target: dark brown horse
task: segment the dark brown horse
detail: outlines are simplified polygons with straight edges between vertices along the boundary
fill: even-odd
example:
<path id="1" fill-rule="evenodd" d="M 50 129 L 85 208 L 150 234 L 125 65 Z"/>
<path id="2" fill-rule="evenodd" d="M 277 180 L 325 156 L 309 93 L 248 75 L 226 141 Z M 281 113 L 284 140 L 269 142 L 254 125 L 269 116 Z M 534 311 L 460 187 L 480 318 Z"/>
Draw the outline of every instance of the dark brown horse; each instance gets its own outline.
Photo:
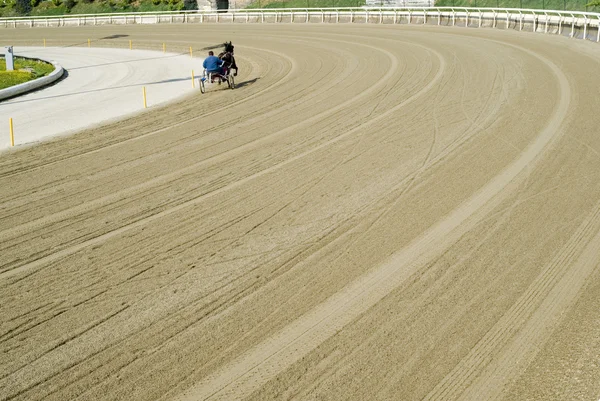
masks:
<path id="1" fill-rule="evenodd" d="M 223 67 L 230 71 L 235 70 L 234 76 L 237 76 L 238 70 L 233 53 L 234 53 L 234 47 L 231 42 L 225 42 L 224 45 L 225 48 L 223 52 L 219 54 L 219 58 L 224 61 Z"/>

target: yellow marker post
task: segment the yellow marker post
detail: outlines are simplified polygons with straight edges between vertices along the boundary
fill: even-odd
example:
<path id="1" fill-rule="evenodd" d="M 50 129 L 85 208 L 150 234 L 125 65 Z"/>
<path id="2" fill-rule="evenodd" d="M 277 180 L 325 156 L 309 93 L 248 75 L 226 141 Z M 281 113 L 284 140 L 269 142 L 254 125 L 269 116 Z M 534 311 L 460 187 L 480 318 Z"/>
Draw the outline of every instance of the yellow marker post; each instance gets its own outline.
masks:
<path id="1" fill-rule="evenodd" d="M 143 90 L 143 98 L 144 108 L 147 108 L 146 94 L 146 90 L 144 85 Z"/>
<path id="2" fill-rule="evenodd" d="M 88 47 L 91 47 L 91 41 L 92 40 L 88 39 Z"/>
<path id="3" fill-rule="evenodd" d="M 190 57 L 193 57 L 192 48 L 191 46 L 189 49 L 190 53 Z"/>
<path id="4" fill-rule="evenodd" d="M 129 40 L 129 47 L 131 51 L 132 49 L 132 40 Z"/>
<path id="5" fill-rule="evenodd" d="M 193 69 L 191 74 L 192 82 L 192 87 L 195 88 L 194 70 Z"/>
<path id="6" fill-rule="evenodd" d="M 166 45 L 167 44 L 163 43 L 163 53 L 167 52 L 166 51 Z"/>
<path id="7" fill-rule="evenodd" d="M 13 121 L 11 117 L 9 120 L 9 125 L 10 137 L 11 147 L 14 146 L 14 136 L 13 125 Z"/>

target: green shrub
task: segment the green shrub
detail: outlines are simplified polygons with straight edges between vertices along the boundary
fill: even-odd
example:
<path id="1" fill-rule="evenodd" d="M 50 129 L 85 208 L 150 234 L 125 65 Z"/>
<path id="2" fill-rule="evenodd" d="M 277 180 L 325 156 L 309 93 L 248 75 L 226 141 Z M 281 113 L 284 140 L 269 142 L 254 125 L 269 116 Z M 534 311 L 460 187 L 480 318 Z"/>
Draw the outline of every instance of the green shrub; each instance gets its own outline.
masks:
<path id="1" fill-rule="evenodd" d="M 29 13 L 32 9 L 31 0 L 15 0 L 15 2 L 14 6 L 15 10 L 18 14 L 23 15 L 29 14 Z"/>
<path id="2" fill-rule="evenodd" d="M 55 6 L 52 1 L 42 1 L 39 5 L 33 9 L 30 15 L 38 16 L 53 15 L 64 15 L 66 12 L 64 5 Z"/>
<path id="3" fill-rule="evenodd" d="M 15 5 L 15 0 L 4 0 L 0 5 L 3 7 L 10 8 L 8 9 L 13 9 Z"/>

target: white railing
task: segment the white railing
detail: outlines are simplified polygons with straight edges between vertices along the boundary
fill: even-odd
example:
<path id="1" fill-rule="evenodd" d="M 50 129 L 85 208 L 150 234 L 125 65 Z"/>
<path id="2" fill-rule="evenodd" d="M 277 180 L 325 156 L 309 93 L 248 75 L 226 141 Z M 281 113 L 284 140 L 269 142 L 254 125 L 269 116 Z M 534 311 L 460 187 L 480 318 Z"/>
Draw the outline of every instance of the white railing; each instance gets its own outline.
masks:
<path id="1" fill-rule="evenodd" d="M 433 7 L 435 4 L 435 0 L 366 0 L 365 2 L 367 7 L 396 7 L 394 8 L 403 7 Z"/>
<path id="2" fill-rule="evenodd" d="M 429 7 L 356 7 L 354 8 L 300 8 L 278 9 L 250 9 L 199 11 L 190 11 L 100 14 L 30 17 L 0 18 L 0 27 L 10 28 L 27 27 L 48 27 L 119 24 L 194 23 L 366 23 L 391 24 L 422 24 L 473 27 L 488 27 L 560 34 L 600 42 L 600 13 L 571 11 L 501 8 Z"/>

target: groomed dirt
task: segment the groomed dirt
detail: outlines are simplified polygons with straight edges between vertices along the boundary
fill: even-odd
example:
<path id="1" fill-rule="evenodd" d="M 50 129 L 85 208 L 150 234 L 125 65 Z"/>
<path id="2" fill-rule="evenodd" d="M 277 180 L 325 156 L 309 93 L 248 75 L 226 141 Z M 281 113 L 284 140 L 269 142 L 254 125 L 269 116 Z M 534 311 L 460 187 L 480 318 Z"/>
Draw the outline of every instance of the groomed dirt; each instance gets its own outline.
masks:
<path id="1" fill-rule="evenodd" d="M 2 30 L 2 38 L 14 45 L 39 45 L 44 37 L 53 45 L 86 46 L 89 37 L 99 46 L 127 47 L 130 38 L 141 48 L 206 48 L 232 39 L 240 68 L 235 91 L 216 86 L 176 104 L 119 123 L 0 155 L 0 400 L 285 400 L 597 400 L 600 396 L 600 110 L 599 45 L 550 35 L 488 29 L 361 25 L 241 25 L 222 24 Z"/>

